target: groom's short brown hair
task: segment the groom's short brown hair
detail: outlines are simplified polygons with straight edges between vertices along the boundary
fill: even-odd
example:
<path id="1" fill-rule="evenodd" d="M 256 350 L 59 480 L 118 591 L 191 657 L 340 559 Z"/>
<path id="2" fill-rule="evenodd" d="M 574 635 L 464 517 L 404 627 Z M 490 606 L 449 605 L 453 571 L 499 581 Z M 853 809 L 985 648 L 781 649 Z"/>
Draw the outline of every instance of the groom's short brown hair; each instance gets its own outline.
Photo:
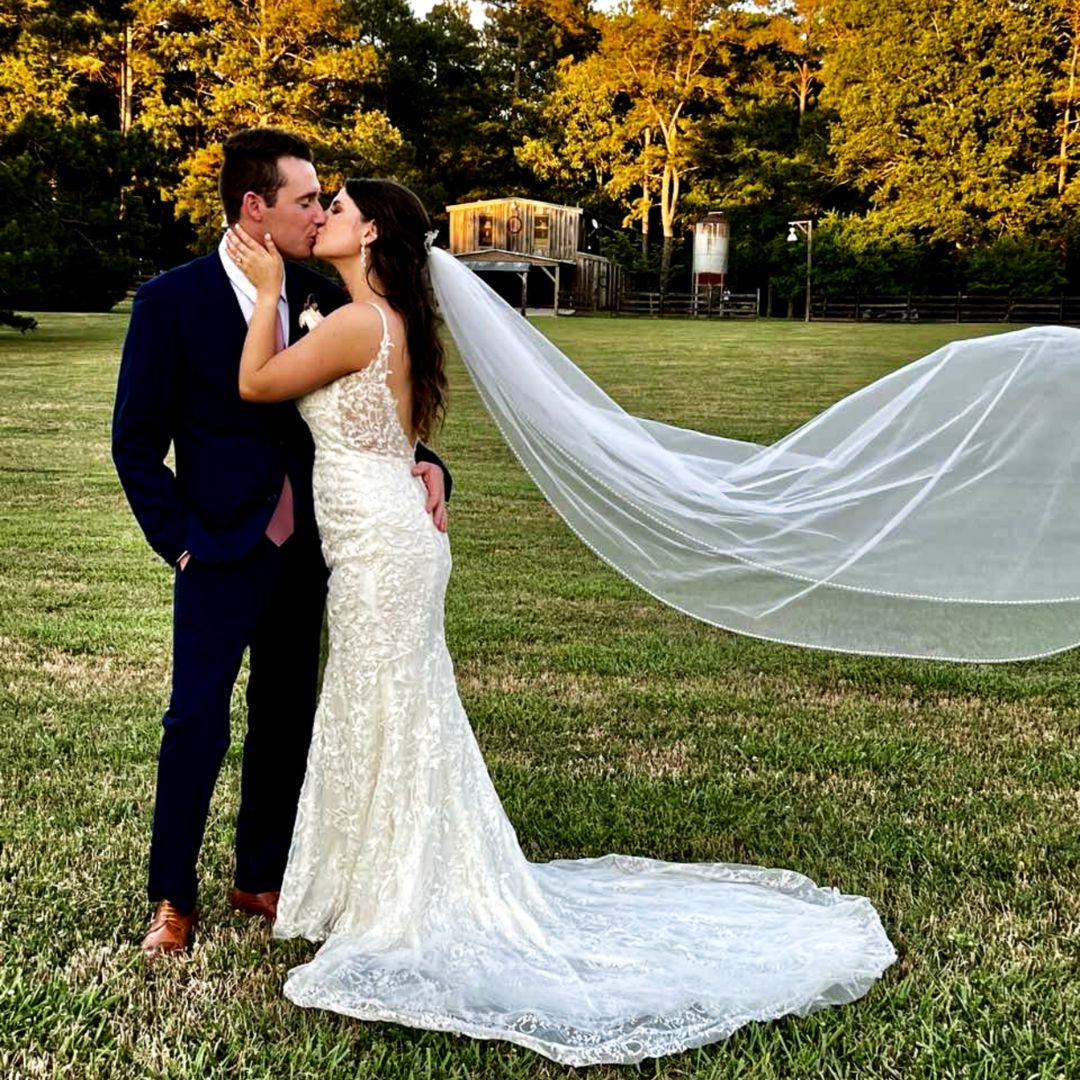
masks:
<path id="1" fill-rule="evenodd" d="M 233 224 L 239 220 L 244 194 L 250 191 L 260 195 L 270 207 L 275 204 L 277 191 L 286 183 L 277 166 L 278 158 L 289 156 L 308 161 L 312 159 L 310 147 L 303 139 L 283 129 L 271 127 L 245 129 L 230 136 L 224 144 L 224 159 L 220 170 L 218 187 L 227 222 Z"/>

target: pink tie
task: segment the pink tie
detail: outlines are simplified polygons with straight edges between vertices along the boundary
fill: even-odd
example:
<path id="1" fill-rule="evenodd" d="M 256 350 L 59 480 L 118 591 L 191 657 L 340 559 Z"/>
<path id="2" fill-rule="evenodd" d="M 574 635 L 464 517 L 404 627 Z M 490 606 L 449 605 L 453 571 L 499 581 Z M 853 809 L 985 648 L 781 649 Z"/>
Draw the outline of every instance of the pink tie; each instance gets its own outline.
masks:
<path id="1" fill-rule="evenodd" d="M 292 534 L 294 530 L 293 495 L 291 484 L 286 473 L 282 490 L 274 512 L 264 534 L 277 546 L 281 546 Z M 275 316 L 275 352 L 283 351 L 286 347 L 280 317 Z"/>

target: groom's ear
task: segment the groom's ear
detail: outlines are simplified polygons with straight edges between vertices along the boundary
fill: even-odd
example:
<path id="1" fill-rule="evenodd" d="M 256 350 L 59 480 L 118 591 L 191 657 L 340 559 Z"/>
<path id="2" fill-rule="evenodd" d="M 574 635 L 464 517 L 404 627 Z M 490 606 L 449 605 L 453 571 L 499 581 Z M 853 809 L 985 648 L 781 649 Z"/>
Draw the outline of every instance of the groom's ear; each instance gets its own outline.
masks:
<path id="1" fill-rule="evenodd" d="M 248 216 L 254 221 L 261 222 L 264 220 L 266 205 L 264 199 L 259 195 L 254 192 L 248 191 L 244 193 L 242 200 L 242 210 L 247 212 Z"/>

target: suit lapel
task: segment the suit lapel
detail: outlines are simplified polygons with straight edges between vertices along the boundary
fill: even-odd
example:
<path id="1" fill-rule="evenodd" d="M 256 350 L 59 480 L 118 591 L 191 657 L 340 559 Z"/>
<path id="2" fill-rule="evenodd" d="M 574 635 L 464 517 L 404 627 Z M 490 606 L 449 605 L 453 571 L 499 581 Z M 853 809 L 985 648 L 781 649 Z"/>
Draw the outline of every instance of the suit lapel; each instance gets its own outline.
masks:
<path id="1" fill-rule="evenodd" d="M 206 287 L 200 305 L 206 328 L 228 343 L 239 342 L 240 348 L 247 333 L 247 324 L 232 285 L 226 274 L 219 255 L 216 250 L 203 257 L 202 268 Z M 239 349 L 236 350 L 236 362 L 239 367 Z"/>

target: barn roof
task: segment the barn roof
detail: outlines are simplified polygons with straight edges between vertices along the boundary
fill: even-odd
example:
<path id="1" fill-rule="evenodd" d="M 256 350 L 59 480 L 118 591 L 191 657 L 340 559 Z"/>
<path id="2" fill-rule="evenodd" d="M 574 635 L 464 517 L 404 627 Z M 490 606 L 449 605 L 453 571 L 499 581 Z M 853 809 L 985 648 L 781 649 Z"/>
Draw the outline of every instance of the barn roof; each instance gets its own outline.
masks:
<path id="1" fill-rule="evenodd" d="M 525 204 L 552 209 L 567 211 L 579 214 L 583 212 L 580 207 L 574 207 L 561 204 L 557 204 L 535 199 L 517 196 L 503 196 L 457 204 L 449 204 L 445 209 L 450 210 L 477 208 L 485 206 L 513 203 Z"/>
<path id="2" fill-rule="evenodd" d="M 529 265 L 546 266 L 559 266 L 560 260 L 536 255 L 493 248 L 485 248 L 469 252 L 455 253 L 455 257 L 472 270 L 497 270 L 521 272 L 528 269 Z"/>

